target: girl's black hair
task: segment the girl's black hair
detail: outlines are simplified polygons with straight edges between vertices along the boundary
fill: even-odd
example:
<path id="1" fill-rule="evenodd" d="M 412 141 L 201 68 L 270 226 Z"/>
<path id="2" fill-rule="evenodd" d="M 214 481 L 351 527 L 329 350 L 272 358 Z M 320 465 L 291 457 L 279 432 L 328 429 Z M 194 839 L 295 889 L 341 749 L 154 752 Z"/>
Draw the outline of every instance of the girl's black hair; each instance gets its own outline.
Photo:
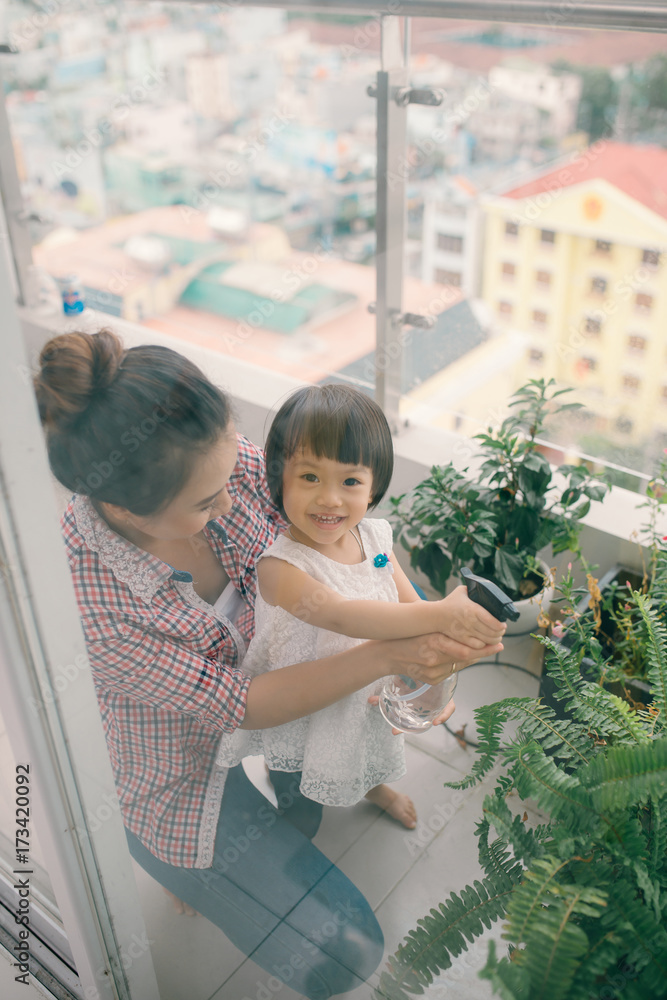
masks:
<path id="1" fill-rule="evenodd" d="M 148 516 L 167 506 L 188 482 L 195 458 L 203 453 L 227 431 L 230 423 L 230 406 L 226 395 L 209 381 L 197 366 L 170 348 L 148 345 L 125 350 L 119 338 L 109 329 L 93 334 L 78 332 L 63 334 L 48 341 L 40 355 L 40 370 L 34 381 L 41 418 L 46 432 L 50 465 L 57 479 L 70 490 L 87 495 L 95 501 L 118 505 L 137 515 Z"/>
<path id="2" fill-rule="evenodd" d="M 320 386 L 308 386 L 298 389 L 281 406 L 272 423 L 265 446 L 268 485 L 274 502 L 283 514 L 283 476 L 285 464 L 294 454 L 303 449 L 309 449 L 316 457 L 324 457 L 346 464 L 369 467 L 373 474 L 373 493 L 370 508 L 375 507 L 382 499 L 391 481 L 394 457 L 391 433 L 384 414 L 378 404 L 360 390 L 344 384 L 329 384 Z"/>

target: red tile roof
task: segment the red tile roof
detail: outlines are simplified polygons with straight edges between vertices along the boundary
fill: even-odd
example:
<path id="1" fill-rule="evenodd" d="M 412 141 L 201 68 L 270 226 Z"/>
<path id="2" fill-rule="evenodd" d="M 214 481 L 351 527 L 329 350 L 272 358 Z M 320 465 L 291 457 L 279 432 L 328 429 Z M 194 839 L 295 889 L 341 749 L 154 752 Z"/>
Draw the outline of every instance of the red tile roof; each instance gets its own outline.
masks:
<path id="1" fill-rule="evenodd" d="M 567 187 L 600 177 L 656 213 L 667 219 L 667 150 L 654 146 L 640 146 L 604 140 L 600 140 L 568 164 L 562 164 L 546 172 L 538 178 L 502 193 L 506 197 L 520 199 L 530 197 L 559 187 Z"/>

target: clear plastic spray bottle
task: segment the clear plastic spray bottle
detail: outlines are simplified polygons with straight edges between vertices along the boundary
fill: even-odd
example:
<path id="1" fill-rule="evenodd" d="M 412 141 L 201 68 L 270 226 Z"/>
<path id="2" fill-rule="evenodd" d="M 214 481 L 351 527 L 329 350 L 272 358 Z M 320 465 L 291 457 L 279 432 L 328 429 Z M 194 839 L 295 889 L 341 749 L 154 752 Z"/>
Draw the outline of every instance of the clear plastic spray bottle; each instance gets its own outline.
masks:
<path id="1" fill-rule="evenodd" d="M 420 685 L 407 675 L 396 675 L 386 681 L 379 695 L 379 708 L 386 721 L 394 728 L 406 733 L 421 733 L 432 727 L 433 721 L 450 701 L 456 687 L 458 673 L 453 673 L 437 685 Z M 465 566 L 461 572 L 470 599 L 485 608 L 499 621 L 518 620 L 519 613 L 509 597 L 495 584 L 474 574 Z"/>

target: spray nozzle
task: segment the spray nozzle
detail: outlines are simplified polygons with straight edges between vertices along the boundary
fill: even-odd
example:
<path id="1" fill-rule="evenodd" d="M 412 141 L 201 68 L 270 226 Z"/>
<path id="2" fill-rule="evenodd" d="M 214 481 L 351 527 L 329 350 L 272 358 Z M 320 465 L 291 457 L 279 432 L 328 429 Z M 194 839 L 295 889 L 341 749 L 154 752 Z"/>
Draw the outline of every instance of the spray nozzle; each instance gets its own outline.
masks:
<path id="1" fill-rule="evenodd" d="M 513 602 L 500 588 L 490 581 L 474 575 L 468 567 L 462 567 L 461 574 L 467 588 L 468 595 L 471 600 L 488 610 L 495 618 L 501 621 L 515 621 L 519 618 L 520 614 Z"/>

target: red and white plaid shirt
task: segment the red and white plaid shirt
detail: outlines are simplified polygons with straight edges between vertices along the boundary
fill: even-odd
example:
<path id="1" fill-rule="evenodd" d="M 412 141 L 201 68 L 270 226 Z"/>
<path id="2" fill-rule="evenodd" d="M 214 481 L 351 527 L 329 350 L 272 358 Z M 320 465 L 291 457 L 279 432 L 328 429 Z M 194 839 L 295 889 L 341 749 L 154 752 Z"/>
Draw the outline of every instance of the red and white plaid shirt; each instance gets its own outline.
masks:
<path id="1" fill-rule="evenodd" d="M 240 656 L 254 629 L 255 563 L 285 524 L 272 503 L 266 483 L 263 453 L 239 434 L 237 462 L 228 485 L 234 506 L 229 514 L 206 525 L 204 534 L 247 606 L 234 628 L 195 593 L 190 574 L 173 568 L 115 533 L 98 515 L 87 497 L 74 495 L 63 517 L 62 526 L 124 823 L 156 857 L 177 867 L 210 868 L 226 770 L 214 766 L 220 734 L 236 729 L 244 719 L 249 679 L 238 668 Z"/>

